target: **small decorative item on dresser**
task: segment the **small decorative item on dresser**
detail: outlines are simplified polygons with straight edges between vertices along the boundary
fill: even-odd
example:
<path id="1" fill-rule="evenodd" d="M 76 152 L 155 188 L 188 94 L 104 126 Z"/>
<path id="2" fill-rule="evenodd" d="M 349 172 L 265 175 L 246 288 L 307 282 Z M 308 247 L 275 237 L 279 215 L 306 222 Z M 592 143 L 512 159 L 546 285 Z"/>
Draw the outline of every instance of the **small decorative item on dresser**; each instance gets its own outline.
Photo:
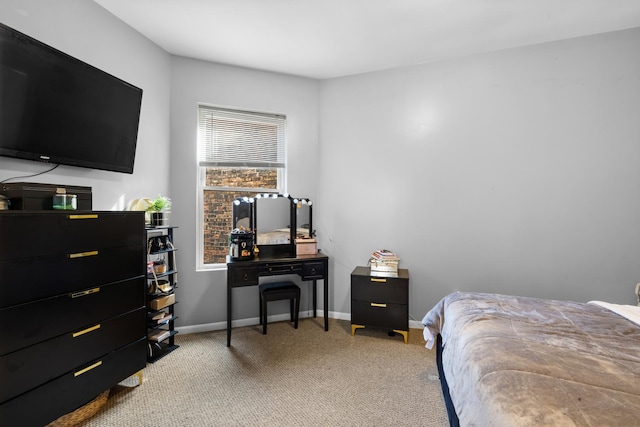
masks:
<path id="1" fill-rule="evenodd" d="M 60 210 L 77 210 L 77 195 L 73 194 L 67 194 L 64 188 L 57 190 L 55 195 L 53 197 L 53 209 Z"/>
<path id="2" fill-rule="evenodd" d="M 296 256 L 305 255 L 313 255 L 317 254 L 317 246 L 316 239 L 310 238 L 295 238 L 296 250 Z"/>
<path id="3" fill-rule="evenodd" d="M 254 234 L 249 230 L 241 228 L 235 228 L 230 234 L 229 241 L 230 243 L 229 254 L 233 260 L 248 260 L 253 258 L 254 254 Z"/>
<path id="4" fill-rule="evenodd" d="M 166 226 L 168 222 L 168 218 L 169 210 L 171 206 L 171 201 L 169 197 L 159 195 L 157 198 L 152 200 L 150 205 L 147 210 L 151 212 L 150 225 L 155 227 Z"/>

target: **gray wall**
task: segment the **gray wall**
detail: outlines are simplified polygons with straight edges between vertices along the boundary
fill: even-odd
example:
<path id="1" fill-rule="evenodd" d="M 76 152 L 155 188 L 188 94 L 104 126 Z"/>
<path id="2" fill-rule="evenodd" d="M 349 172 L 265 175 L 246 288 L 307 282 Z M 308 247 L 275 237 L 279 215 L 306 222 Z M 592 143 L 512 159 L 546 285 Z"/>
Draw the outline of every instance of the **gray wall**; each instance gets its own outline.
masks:
<path id="1" fill-rule="evenodd" d="M 158 193 L 167 194 L 169 187 L 169 70 L 169 55 L 101 7 L 93 1 L 63 0 L 53 2 L 48 0 L 3 0 L 0 4 L 0 22 L 143 89 L 143 98 L 134 171 L 133 175 L 67 166 L 61 166 L 50 173 L 32 178 L 17 180 L 22 181 L 69 185 L 90 186 L 93 190 L 93 207 L 97 210 L 120 210 L 126 208 L 132 199 L 143 197 L 155 197 Z M 0 157 L 0 181 L 11 177 L 33 174 L 47 170 L 51 166 L 41 163 Z"/>
<path id="2" fill-rule="evenodd" d="M 401 258 L 400 266 L 410 270 L 410 314 L 418 321 L 432 305 L 449 292 L 460 290 L 503 293 L 583 301 L 594 299 L 635 304 L 633 289 L 640 275 L 640 29 L 625 31 L 479 55 L 450 61 L 323 81 L 321 87 L 321 152 L 316 223 L 322 247 L 333 259 L 333 291 L 330 310 L 349 312 L 349 274 L 355 265 L 366 265 L 370 252 L 380 247 L 395 250 Z"/>

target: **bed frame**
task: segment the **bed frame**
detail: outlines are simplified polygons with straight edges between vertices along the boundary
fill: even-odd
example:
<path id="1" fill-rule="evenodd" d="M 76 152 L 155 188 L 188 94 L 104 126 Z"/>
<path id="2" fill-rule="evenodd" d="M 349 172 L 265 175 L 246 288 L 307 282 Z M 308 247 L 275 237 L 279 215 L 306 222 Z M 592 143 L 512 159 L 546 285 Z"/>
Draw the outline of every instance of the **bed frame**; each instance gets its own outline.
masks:
<path id="1" fill-rule="evenodd" d="M 443 369 L 442 360 L 442 353 L 443 349 L 442 344 L 442 338 L 440 334 L 438 334 L 436 343 L 436 359 L 439 376 L 444 399 L 446 407 L 449 420 L 450 427 L 459 427 L 459 420 L 457 415 L 455 411 L 455 408 L 451 399 L 448 386 Z"/>

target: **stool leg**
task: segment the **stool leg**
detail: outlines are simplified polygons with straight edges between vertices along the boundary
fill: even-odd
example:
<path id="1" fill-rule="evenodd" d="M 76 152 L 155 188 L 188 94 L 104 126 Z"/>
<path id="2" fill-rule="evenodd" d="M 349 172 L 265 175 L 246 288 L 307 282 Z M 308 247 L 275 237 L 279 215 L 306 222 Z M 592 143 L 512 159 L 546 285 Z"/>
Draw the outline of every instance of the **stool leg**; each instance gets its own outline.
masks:
<path id="1" fill-rule="evenodd" d="M 295 299 L 296 303 L 295 304 L 295 317 L 294 326 L 296 330 L 298 327 L 299 313 L 300 299 L 300 295 L 299 293 Z"/>
<path id="2" fill-rule="evenodd" d="M 263 302 L 263 298 L 261 294 L 259 296 L 259 324 L 261 324 L 263 323 L 262 316 L 263 309 L 262 306 Z"/>
<path id="3" fill-rule="evenodd" d="M 265 334 L 266 336 L 267 330 L 267 303 L 266 299 L 263 299 L 262 304 L 262 314 L 263 334 Z"/>

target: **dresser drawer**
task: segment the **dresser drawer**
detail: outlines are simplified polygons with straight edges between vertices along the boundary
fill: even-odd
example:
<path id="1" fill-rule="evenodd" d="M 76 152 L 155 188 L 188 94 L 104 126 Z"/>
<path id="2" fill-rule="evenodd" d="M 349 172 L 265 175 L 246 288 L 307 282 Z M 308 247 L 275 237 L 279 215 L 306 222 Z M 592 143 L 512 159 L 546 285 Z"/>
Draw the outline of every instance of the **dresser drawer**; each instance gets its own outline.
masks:
<path id="1" fill-rule="evenodd" d="M 3 335 L 0 341 L 0 356 L 5 354 L 78 329 L 84 327 L 88 327 L 104 320 L 145 306 L 145 282 L 144 278 L 139 278 L 98 287 L 85 289 L 85 291 L 61 295 L 11 307 L 0 309 L 0 324 L 2 325 Z M 42 286 L 48 285 L 44 282 Z"/>
<path id="2" fill-rule="evenodd" d="M 5 355 L 0 357 L 0 403 L 14 396 L 21 394 L 68 372 L 88 361 L 96 359 L 116 349 L 123 347 L 142 338 L 146 338 L 146 330 L 145 326 L 146 312 L 143 308 L 107 320 L 51 339 Z M 42 360 L 46 356 L 46 363 Z"/>
<path id="3" fill-rule="evenodd" d="M 9 260 L 58 254 L 80 253 L 110 247 L 119 247 L 144 244 L 144 212 L 138 212 L 54 212 L 48 211 L 40 213 L 4 213 L 0 215 L 0 259 Z"/>
<path id="4" fill-rule="evenodd" d="M 352 276 L 352 283 L 351 285 L 352 299 L 371 302 L 386 303 L 407 304 L 408 298 L 408 281 L 403 279 L 391 278 L 385 278 L 386 282 L 379 282 L 380 278 L 364 276 Z"/>
<path id="5" fill-rule="evenodd" d="M 145 275 L 145 254 L 141 245 L 124 247 L 102 249 L 80 254 L 59 254 L 35 258 L 24 258 L 7 261 L 0 261 L 0 270 L 2 277 L 0 284 L 0 308 L 7 307 L 26 302 L 71 292 L 93 286 L 98 286 L 135 277 L 139 277 Z"/>
<path id="6" fill-rule="evenodd" d="M 4 425 L 27 427 L 36 426 L 41 427 L 63 415 L 73 411 L 92 400 L 101 393 L 145 367 L 147 342 L 144 338 L 136 342 L 109 354 L 102 358 L 93 360 L 76 368 L 72 371 L 22 395 L 0 404 L 0 419 Z"/>
<path id="7" fill-rule="evenodd" d="M 404 304 L 381 303 L 360 301 L 352 300 L 352 316 L 351 323 L 362 325 L 377 327 L 384 327 L 390 329 L 408 330 L 408 306 Z"/>

